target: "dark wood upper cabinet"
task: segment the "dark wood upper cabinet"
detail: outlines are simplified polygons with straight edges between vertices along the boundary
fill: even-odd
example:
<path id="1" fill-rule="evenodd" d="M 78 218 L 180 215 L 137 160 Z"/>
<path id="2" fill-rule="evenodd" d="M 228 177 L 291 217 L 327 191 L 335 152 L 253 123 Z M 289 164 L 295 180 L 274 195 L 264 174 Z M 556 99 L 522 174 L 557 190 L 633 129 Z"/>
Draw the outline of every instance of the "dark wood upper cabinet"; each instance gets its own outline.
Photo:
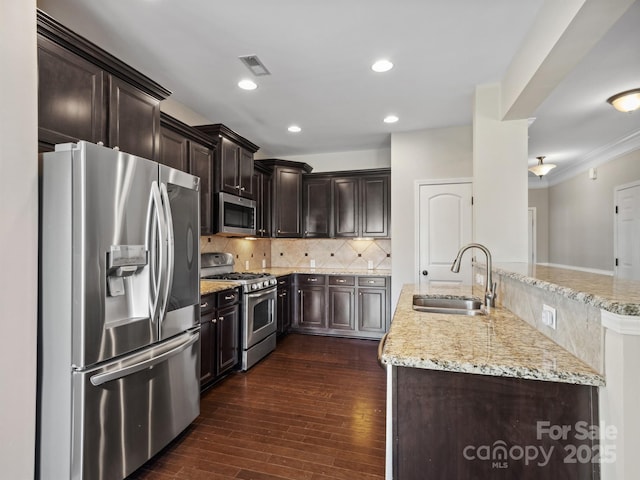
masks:
<path id="1" fill-rule="evenodd" d="M 335 234 L 336 237 L 358 237 L 360 233 L 359 228 L 359 179 L 355 177 L 348 177 L 346 178 L 335 178 L 332 180 L 333 186 Z"/>
<path id="2" fill-rule="evenodd" d="M 105 115 L 104 84 L 105 72 L 98 66 L 43 37 L 38 37 L 38 75 L 39 79 L 38 108 L 39 140 L 54 145 L 58 143 L 73 142 L 83 139 L 94 143 L 106 141 L 105 130 Z"/>
<path id="3" fill-rule="evenodd" d="M 325 238 L 333 236 L 332 195 L 332 184 L 330 178 L 321 177 L 312 179 L 303 179 L 303 215 L 304 237 L 318 237 Z"/>
<path id="4" fill-rule="evenodd" d="M 38 88 L 39 144 L 46 145 L 83 140 L 118 148 L 125 152 L 154 160 L 158 159 L 160 135 L 160 113 L 159 102 L 172 93 L 87 40 L 60 24 L 45 13 L 38 9 L 37 14 L 39 84 Z"/>
<path id="5" fill-rule="evenodd" d="M 109 146 L 117 147 L 122 151 L 145 158 L 153 160 L 158 160 L 160 128 L 160 101 L 122 80 L 110 74 L 109 79 Z"/>
<path id="6" fill-rule="evenodd" d="M 255 194 L 256 204 L 256 237 L 271 237 L 271 202 L 272 194 L 271 190 L 272 186 L 272 172 L 270 169 L 261 167 L 260 162 L 255 162 L 255 166 L 253 178 L 253 190 Z"/>
<path id="7" fill-rule="evenodd" d="M 390 211 L 390 175 L 382 175 L 380 176 L 367 176 L 360 179 L 361 192 L 360 213 L 360 223 L 361 231 L 360 236 L 365 237 L 389 237 Z"/>
<path id="8" fill-rule="evenodd" d="M 277 238 L 299 238 L 303 236 L 302 221 L 302 179 L 304 173 L 309 173 L 312 169 L 308 164 L 299 162 L 277 159 L 264 159 L 254 162 L 264 169 L 268 169 L 273 172 L 271 178 L 271 236 Z"/>
<path id="9" fill-rule="evenodd" d="M 160 132 L 160 149 L 159 162 L 170 167 L 187 172 L 189 169 L 189 140 L 183 135 L 163 125 L 162 124 Z"/>
<path id="10" fill-rule="evenodd" d="M 390 222 L 390 171 L 386 169 L 347 171 L 304 175 L 303 182 L 304 193 L 303 198 L 303 219 L 305 236 L 329 238 L 340 237 L 388 237 Z"/>
<path id="11" fill-rule="evenodd" d="M 203 133 L 218 140 L 214 164 L 215 168 L 215 192 L 225 192 L 255 200 L 255 194 L 253 186 L 254 160 L 253 156 L 259 147 L 222 124 L 213 124 L 211 125 L 202 125 L 194 127 Z"/>
<path id="12" fill-rule="evenodd" d="M 212 193 L 213 183 L 214 154 L 216 147 L 216 138 L 211 138 L 195 128 L 187 125 L 163 112 L 161 116 L 160 154 L 159 159 L 160 163 L 185 171 L 200 178 L 200 213 L 201 235 L 210 235 L 214 233 L 213 212 L 213 197 Z"/>

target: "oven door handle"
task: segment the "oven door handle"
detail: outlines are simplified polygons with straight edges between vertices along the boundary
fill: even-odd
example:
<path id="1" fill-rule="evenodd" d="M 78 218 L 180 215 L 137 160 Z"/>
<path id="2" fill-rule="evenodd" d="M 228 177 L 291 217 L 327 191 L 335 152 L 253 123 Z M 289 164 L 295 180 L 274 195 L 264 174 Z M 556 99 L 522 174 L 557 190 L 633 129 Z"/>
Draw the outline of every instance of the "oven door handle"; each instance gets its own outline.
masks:
<path id="1" fill-rule="evenodd" d="M 262 298 L 273 294 L 276 292 L 277 288 L 276 286 L 273 286 L 265 290 L 262 290 L 258 292 L 250 292 L 245 295 L 253 300 Z"/>

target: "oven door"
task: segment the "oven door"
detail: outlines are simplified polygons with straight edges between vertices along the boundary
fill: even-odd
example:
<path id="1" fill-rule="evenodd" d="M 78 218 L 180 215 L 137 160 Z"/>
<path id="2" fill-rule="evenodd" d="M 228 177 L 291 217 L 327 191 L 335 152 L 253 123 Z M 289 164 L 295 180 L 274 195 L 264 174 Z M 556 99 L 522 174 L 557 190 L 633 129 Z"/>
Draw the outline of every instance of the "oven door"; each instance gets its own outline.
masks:
<path id="1" fill-rule="evenodd" d="M 275 333 L 277 328 L 276 319 L 276 286 L 258 292 L 243 294 L 244 315 L 246 320 L 244 327 L 243 338 L 243 349 L 246 350 L 255 345 L 269 336 Z"/>

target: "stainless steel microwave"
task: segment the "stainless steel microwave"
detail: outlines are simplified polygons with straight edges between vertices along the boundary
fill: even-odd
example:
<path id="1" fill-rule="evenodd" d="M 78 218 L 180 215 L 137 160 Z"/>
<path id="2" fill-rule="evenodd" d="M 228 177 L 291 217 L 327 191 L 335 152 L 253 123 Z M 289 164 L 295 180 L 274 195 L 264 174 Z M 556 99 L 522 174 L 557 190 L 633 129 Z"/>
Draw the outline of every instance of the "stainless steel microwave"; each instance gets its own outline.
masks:
<path id="1" fill-rule="evenodd" d="M 256 233 L 256 201 L 223 192 L 219 192 L 217 200 L 217 218 L 218 234 L 225 236 L 254 236 Z"/>

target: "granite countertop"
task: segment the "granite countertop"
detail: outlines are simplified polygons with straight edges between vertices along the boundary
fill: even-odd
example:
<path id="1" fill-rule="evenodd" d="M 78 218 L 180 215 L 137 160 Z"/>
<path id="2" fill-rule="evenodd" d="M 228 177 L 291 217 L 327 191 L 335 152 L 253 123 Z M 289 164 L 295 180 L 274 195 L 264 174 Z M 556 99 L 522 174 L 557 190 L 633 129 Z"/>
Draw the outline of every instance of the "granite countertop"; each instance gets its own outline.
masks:
<path id="1" fill-rule="evenodd" d="M 620 315 L 640 316 L 640 281 L 620 279 L 614 276 L 547 266 L 521 263 L 505 263 L 494 265 L 492 270 L 496 273 L 532 286 L 553 292 L 568 298 Z"/>
<path id="2" fill-rule="evenodd" d="M 202 280 L 200 280 L 200 296 L 226 290 L 241 286 L 241 284 L 236 282 L 230 281 L 203 280 Z"/>
<path id="3" fill-rule="evenodd" d="M 501 307 L 492 308 L 487 316 L 472 316 L 428 313 L 412 310 L 413 294 L 424 294 L 438 296 L 473 296 L 471 287 L 421 287 L 414 285 L 404 285 L 381 356 L 382 363 L 389 365 L 495 376 L 500 376 L 599 386 L 605 385 L 603 376 L 509 311 Z"/>
<path id="4" fill-rule="evenodd" d="M 355 275 L 378 276 L 391 276 L 391 270 L 375 270 L 353 269 L 317 269 L 294 267 L 272 267 L 274 268 L 257 269 L 251 269 L 246 271 L 250 272 L 263 273 L 268 273 L 278 277 L 295 273 L 310 274 Z M 206 280 L 202 279 L 200 282 L 200 294 L 204 295 L 237 287 L 241 285 L 240 283 L 227 281 Z"/>

